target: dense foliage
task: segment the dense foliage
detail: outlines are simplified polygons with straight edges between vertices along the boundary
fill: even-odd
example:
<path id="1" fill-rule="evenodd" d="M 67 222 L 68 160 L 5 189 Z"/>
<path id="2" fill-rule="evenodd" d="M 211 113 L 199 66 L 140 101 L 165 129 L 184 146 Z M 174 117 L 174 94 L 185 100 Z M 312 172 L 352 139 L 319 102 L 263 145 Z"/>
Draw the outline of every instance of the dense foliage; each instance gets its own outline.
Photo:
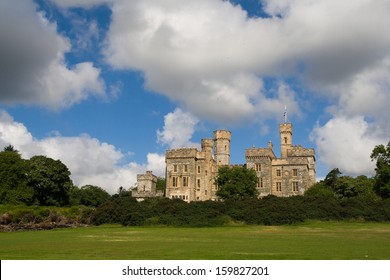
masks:
<path id="1" fill-rule="evenodd" d="M 230 166 L 224 166 L 218 169 L 218 175 L 216 181 L 218 187 L 217 196 L 222 199 L 242 199 L 250 197 L 258 197 L 258 192 L 256 186 L 258 180 L 255 171 L 252 169 L 247 169 L 246 167 L 236 166 L 228 167 Z"/>
<path id="2" fill-rule="evenodd" d="M 111 199 L 111 195 L 101 188 L 97 186 L 87 185 L 80 188 L 74 186 L 70 178 L 71 173 L 65 164 L 59 160 L 55 160 L 44 156 L 34 156 L 29 159 L 23 159 L 17 150 L 16 151 L 10 144 L 0 152 L 0 204 L 18 205 L 61 206 L 71 206 L 80 205 L 96 207 L 105 202 Z"/>
<path id="3" fill-rule="evenodd" d="M 36 156 L 28 160 L 22 159 L 19 153 L 10 146 L 5 148 L 0 154 L 0 211 L 1 223 L 28 223 L 51 222 L 79 222 L 96 224 L 115 223 L 125 225 L 216 226 L 231 224 L 253 224 L 274 225 L 298 223 L 307 220 L 339 220 L 390 221 L 390 141 L 386 148 L 382 145 L 376 146 L 370 158 L 376 161 L 376 175 L 373 179 L 362 175 L 355 178 L 345 176 L 336 168 L 330 171 L 323 181 L 318 182 L 302 196 L 284 197 L 268 196 L 258 200 L 255 186 L 257 179 L 253 171 L 242 167 L 231 167 L 221 168 L 217 181 L 221 201 L 200 201 L 188 203 L 178 199 L 152 198 L 139 202 L 131 196 L 131 192 L 120 187 L 117 194 L 111 196 L 100 187 L 89 185 L 78 188 L 71 183 L 69 170 L 63 163 L 43 156 Z M 159 179 L 159 187 L 163 186 L 163 179 Z M 72 206 L 59 208 L 53 206 Z"/>
<path id="4" fill-rule="evenodd" d="M 375 171 L 376 171 L 374 188 L 377 194 L 385 198 L 390 198 L 390 141 L 385 148 L 384 144 L 376 146 L 372 152 L 371 157 L 372 160 L 376 160 L 376 167 Z"/>
<path id="5" fill-rule="evenodd" d="M 97 225 L 108 223 L 116 223 L 133 226 L 146 225 L 187 226 L 217 226 L 240 223 L 251 224 L 275 225 L 299 223 L 308 220 L 351 220 L 378 221 L 390 221 L 390 200 L 377 197 L 368 198 L 364 195 L 356 195 L 352 197 L 339 197 L 321 182 L 312 188 L 303 196 L 284 197 L 268 196 L 261 199 L 253 198 L 245 198 L 240 200 L 232 199 L 221 201 L 199 201 L 187 203 L 179 199 L 157 198 L 152 198 L 139 202 L 130 196 L 120 196 L 98 207 L 93 216 L 93 223 Z"/>

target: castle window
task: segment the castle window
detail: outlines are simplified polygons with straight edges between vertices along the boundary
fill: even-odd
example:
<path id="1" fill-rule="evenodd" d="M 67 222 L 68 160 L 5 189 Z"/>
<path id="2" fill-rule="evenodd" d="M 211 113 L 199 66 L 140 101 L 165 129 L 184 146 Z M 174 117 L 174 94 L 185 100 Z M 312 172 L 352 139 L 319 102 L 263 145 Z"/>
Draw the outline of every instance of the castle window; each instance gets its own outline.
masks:
<path id="1" fill-rule="evenodd" d="M 298 184 L 298 182 L 293 182 L 292 185 L 294 193 L 295 192 L 299 191 Z"/>
<path id="2" fill-rule="evenodd" d="M 276 190 L 277 192 L 281 192 L 282 191 L 281 182 L 276 182 Z"/>
<path id="3" fill-rule="evenodd" d="M 186 165 L 188 164 L 184 165 L 184 172 L 188 172 L 188 165 Z"/>
<path id="4" fill-rule="evenodd" d="M 172 177 L 172 187 L 178 187 L 178 177 Z"/>
<path id="5" fill-rule="evenodd" d="M 284 143 L 287 144 L 287 140 L 288 141 L 286 136 L 285 138 L 284 136 Z"/>
<path id="6" fill-rule="evenodd" d="M 263 178 L 259 178 L 259 184 L 260 188 L 263 188 Z"/>
<path id="7" fill-rule="evenodd" d="M 173 165 L 173 172 L 177 172 L 177 165 L 175 165 L 177 164 Z"/>
<path id="8" fill-rule="evenodd" d="M 296 177 L 298 176 L 298 169 L 293 169 L 293 176 Z"/>
<path id="9" fill-rule="evenodd" d="M 276 171 L 276 176 L 279 177 L 281 176 L 281 170 L 279 169 L 277 170 Z"/>
<path id="10" fill-rule="evenodd" d="M 197 187 L 200 188 L 201 184 L 201 182 L 199 178 L 197 181 Z"/>
<path id="11" fill-rule="evenodd" d="M 261 171 L 261 164 L 257 163 L 255 165 L 255 171 Z"/>
<path id="12" fill-rule="evenodd" d="M 198 165 L 197 170 L 198 173 L 201 173 L 201 167 L 202 166 Z"/>
<path id="13" fill-rule="evenodd" d="M 207 190 L 205 190 L 205 195 L 207 195 Z"/>
<path id="14" fill-rule="evenodd" d="M 186 177 L 183 177 L 183 187 L 188 187 L 188 179 L 190 178 Z"/>

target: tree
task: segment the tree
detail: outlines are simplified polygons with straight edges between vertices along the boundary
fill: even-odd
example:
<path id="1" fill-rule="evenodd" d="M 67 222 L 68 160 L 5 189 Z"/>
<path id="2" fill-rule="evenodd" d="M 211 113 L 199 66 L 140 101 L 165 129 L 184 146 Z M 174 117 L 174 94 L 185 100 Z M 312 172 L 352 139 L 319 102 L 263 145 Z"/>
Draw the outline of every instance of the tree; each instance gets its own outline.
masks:
<path id="1" fill-rule="evenodd" d="M 22 159 L 20 154 L 11 146 L 7 146 L 0 154 L 0 203 L 17 204 L 23 204 L 30 205 L 34 203 L 33 194 L 33 189 L 27 185 L 27 179 L 26 174 L 28 170 L 28 163 L 26 160 Z"/>
<path id="2" fill-rule="evenodd" d="M 165 178 L 159 177 L 157 178 L 156 189 L 159 191 L 164 191 L 166 186 L 166 182 Z"/>
<path id="3" fill-rule="evenodd" d="M 371 154 L 371 159 L 372 161 L 376 160 L 376 170 L 375 168 L 376 173 L 375 178 L 374 189 L 377 194 L 383 198 L 390 198 L 390 141 L 386 147 L 382 144 L 375 147 Z"/>
<path id="4" fill-rule="evenodd" d="M 235 166 L 231 167 L 224 166 L 219 169 L 217 179 L 216 177 L 216 182 L 218 186 L 217 196 L 223 199 L 242 199 L 248 197 L 258 197 L 258 192 L 256 187 L 258 180 L 255 171 L 252 169 L 248 169 L 244 167 Z"/>
<path id="5" fill-rule="evenodd" d="M 41 206 L 48 206 L 52 205 L 57 206 L 63 206 L 69 204 L 69 194 L 72 184 L 70 177 L 70 172 L 66 166 L 60 160 L 56 160 L 43 156 L 34 156 L 29 161 L 30 165 L 30 169 L 27 175 L 28 179 L 28 183 L 34 190 L 34 196 Z"/>
<path id="6" fill-rule="evenodd" d="M 326 185 L 332 189 L 333 191 L 336 189 L 336 185 L 337 181 L 342 173 L 340 172 L 338 168 L 334 168 L 327 174 L 324 180 L 325 185 Z"/>
<path id="7" fill-rule="evenodd" d="M 91 185 L 88 185 L 81 187 L 79 192 L 80 198 L 80 204 L 87 206 L 91 206 L 96 207 L 110 200 L 111 199 L 111 195 L 106 191 L 100 187 Z"/>
<path id="8" fill-rule="evenodd" d="M 6 146 L 5 146 L 3 150 L 5 152 L 13 152 L 19 154 L 19 151 L 14 148 L 14 146 L 10 145 Z"/>

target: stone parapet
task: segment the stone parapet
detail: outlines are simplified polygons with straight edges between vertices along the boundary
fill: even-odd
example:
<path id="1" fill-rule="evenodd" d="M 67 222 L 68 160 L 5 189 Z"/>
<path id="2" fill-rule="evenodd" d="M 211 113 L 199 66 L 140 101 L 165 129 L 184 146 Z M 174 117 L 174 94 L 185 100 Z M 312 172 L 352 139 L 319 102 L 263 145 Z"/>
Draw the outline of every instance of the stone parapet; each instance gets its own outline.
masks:
<path id="1" fill-rule="evenodd" d="M 312 148 L 304 148 L 300 146 L 293 146 L 293 147 L 287 150 L 287 156 L 290 157 L 315 157 L 315 150 Z"/>
<path id="2" fill-rule="evenodd" d="M 178 149 L 168 150 L 166 152 L 166 158 L 195 158 L 197 155 L 198 150 L 195 148 L 182 148 Z"/>
<path id="3" fill-rule="evenodd" d="M 255 157 L 265 157 L 274 158 L 276 157 L 272 149 L 268 148 L 248 148 L 250 149 L 246 149 L 245 156 L 246 154 L 246 158 Z"/>

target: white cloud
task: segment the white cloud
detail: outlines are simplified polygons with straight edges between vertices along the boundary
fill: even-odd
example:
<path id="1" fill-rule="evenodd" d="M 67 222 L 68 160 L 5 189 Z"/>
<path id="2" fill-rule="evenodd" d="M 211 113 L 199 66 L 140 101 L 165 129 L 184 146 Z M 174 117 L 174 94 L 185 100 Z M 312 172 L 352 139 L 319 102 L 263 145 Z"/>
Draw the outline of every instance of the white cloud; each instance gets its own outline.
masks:
<path id="1" fill-rule="evenodd" d="M 150 0 L 134 1 L 118 1 L 113 2 L 112 11 L 112 21 L 106 42 L 107 46 L 104 53 L 108 62 L 115 68 L 140 70 L 145 73 L 146 85 L 151 89 L 161 93 L 178 102 L 199 117 L 222 122 L 230 122 L 254 117 L 259 118 L 264 117 L 257 109 L 281 104 L 287 100 L 267 100 L 267 93 L 262 92 L 262 76 L 295 77 L 303 81 L 303 86 L 310 86 L 318 94 L 318 86 L 325 88 L 357 75 L 367 67 L 375 64 L 389 54 L 390 44 L 390 35 L 388 31 L 390 4 L 387 0 L 370 1 L 366 0 L 354 1 L 322 0 L 264 1 L 271 18 L 248 18 L 247 13 L 238 6 L 234 6 L 228 1 L 207 0 L 185 1 L 154 1 Z M 297 113 L 301 111 L 293 98 L 287 105 Z"/>
<path id="2" fill-rule="evenodd" d="M 338 167 L 341 172 L 350 175 L 358 175 L 365 174 L 369 175 L 374 173 L 375 164 L 371 161 L 370 156 L 373 148 L 377 145 L 386 143 L 387 139 L 383 137 L 377 127 L 369 123 L 361 116 L 350 118 L 342 117 L 335 117 L 330 120 L 323 126 L 317 126 L 313 131 L 311 136 L 316 143 L 318 156 L 330 169 Z"/>
<path id="3" fill-rule="evenodd" d="M 164 126 L 162 131 L 157 130 L 157 136 L 158 142 L 162 144 L 167 146 L 172 149 L 186 147 L 199 147 L 199 144 L 193 143 L 190 141 L 192 136 L 195 131 L 195 128 L 199 121 L 196 117 L 189 113 L 185 112 L 179 108 L 177 108 L 172 112 L 167 114 L 164 118 Z"/>
<path id="4" fill-rule="evenodd" d="M 0 2 L 0 35 L 2 42 L 0 49 L 0 99 L 1 103 L 13 104 L 22 103 L 46 106 L 54 109 L 68 107 L 85 99 L 92 95 L 104 97 L 105 83 L 100 77 L 100 70 L 88 62 L 79 63 L 71 67 L 67 66 L 64 55 L 72 49 L 69 40 L 58 33 L 55 24 L 48 21 L 42 13 L 38 13 L 32 1 L 23 0 L 19 1 L 4 0 Z"/>
<path id="5" fill-rule="evenodd" d="M 329 170 L 335 167 L 339 167 L 344 173 L 353 175 L 370 174 L 374 173 L 374 165 L 369 158 L 372 150 L 376 145 L 388 143 L 390 132 L 389 114 L 390 100 L 389 96 L 390 86 L 390 59 L 388 57 L 376 65 L 370 67 L 340 84 L 328 89 L 331 94 L 339 96 L 337 103 L 327 108 L 331 115 L 330 120 L 323 126 L 317 125 L 312 134 L 312 139 L 316 142 L 317 146 L 318 158 L 328 166 Z"/>
<path id="6" fill-rule="evenodd" d="M 165 159 L 165 154 L 149 153 L 147 155 L 147 162 L 146 169 L 152 171 L 156 176 L 165 177 L 165 166 L 166 168 Z"/>
<path id="7" fill-rule="evenodd" d="M 94 184 L 102 187 L 112 194 L 116 192 L 121 186 L 127 189 L 135 184 L 137 173 L 143 173 L 147 170 L 152 170 L 157 176 L 164 176 L 165 168 L 165 156 L 153 153 L 148 153 L 146 164 L 141 164 L 134 162 L 130 162 L 124 165 L 119 163 L 126 157 L 123 153 L 112 145 L 100 141 L 87 135 L 82 135 L 75 137 L 63 137 L 59 135 L 42 139 L 35 139 L 24 125 L 13 120 L 13 119 L 6 111 L 0 111 L 0 149 L 9 144 L 13 145 L 18 150 L 19 150 L 24 158 L 29 158 L 35 155 L 43 155 L 60 160 L 68 167 L 71 172 L 71 177 L 74 183 L 80 186 L 88 184 Z"/>

